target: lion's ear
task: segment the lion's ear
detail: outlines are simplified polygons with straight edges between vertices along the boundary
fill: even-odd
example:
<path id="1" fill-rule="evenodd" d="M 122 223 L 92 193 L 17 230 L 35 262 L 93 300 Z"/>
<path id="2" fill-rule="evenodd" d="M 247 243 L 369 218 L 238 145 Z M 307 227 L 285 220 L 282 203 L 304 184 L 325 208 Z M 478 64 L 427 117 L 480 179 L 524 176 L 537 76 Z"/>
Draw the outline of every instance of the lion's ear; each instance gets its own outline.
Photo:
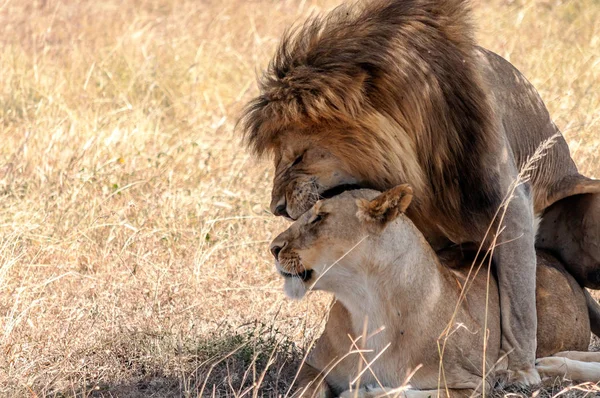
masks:
<path id="1" fill-rule="evenodd" d="M 412 201 L 413 191 L 411 187 L 407 184 L 402 184 L 384 192 L 372 200 L 361 199 L 357 201 L 358 209 L 357 215 L 360 220 L 378 224 L 383 226 L 397 218 L 400 214 L 404 213 Z"/>

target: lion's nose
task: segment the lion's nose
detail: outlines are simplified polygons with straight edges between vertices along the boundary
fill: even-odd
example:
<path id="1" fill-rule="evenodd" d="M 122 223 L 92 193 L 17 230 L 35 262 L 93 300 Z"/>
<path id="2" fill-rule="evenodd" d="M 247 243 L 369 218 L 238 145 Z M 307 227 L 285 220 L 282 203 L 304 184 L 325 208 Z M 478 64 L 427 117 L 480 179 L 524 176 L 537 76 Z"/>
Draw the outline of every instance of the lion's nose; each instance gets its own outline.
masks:
<path id="1" fill-rule="evenodd" d="M 287 214 L 286 206 L 286 202 L 285 197 L 284 197 L 275 202 L 274 200 L 271 204 L 271 210 L 274 215 L 279 216 L 283 216 L 289 218 L 290 218 L 288 212 Z"/>
<path id="2" fill-rule="evenodd" d="M 287 245 L 287 242 L 273 242 L 271 245 L 270 250 L 276 261 L 277 260 L 278 262 L 278 258 L 279 254 L 283 248 Z"/>
<path id="3" fill-rule="evenodd" d="M 288 213 L 287 212 L 285 204 L 284 204 L 276 207 L 274 214 L 277 216 L 283 216 L 285 217 L 290 218 Z"/>

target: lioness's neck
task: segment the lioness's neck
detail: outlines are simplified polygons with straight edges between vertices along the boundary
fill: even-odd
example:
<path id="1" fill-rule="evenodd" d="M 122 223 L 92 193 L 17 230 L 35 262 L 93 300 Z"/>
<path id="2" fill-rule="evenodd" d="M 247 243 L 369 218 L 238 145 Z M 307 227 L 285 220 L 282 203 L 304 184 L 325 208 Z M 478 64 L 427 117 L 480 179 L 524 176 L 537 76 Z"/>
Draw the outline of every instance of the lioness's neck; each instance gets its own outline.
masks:
<path id="1" fill-rule="evenodd" d="M 368 260 L 345 267 L 351 274 L 333 292 L 350 312 L 354 327 L 362 329 L 366 317 L 369 323 L 369 330 L 376 330 L 384 325 L 390 334 L 404 325 L 412 326 L 422 323 L 421 317 L 428 317 L 437 306 L 440 300 L 447 300 L 455 296 L 456 290 L 449 286 L 446 269 L 441 266 L 435 253 L 426 242 L 424 238 L 412 224 L 400 225 L 396 228 L 389 227 L 385 233 L 377 237 L 367 256 Z"/>

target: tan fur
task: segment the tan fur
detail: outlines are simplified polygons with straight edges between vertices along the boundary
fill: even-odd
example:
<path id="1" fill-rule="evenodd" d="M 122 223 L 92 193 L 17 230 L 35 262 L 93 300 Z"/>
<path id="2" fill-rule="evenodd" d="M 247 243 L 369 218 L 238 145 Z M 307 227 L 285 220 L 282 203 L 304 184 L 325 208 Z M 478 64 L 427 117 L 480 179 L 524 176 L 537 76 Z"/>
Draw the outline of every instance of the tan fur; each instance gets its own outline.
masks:
<path id="1" fill-rule="evenodd" d="M 402 386 L 406 375 L 418 366 L 422 365 L 409 382 L 412 387 L 400 395 L 406 397 L 446 396 L 444 391 L 439 391 L 439 365 L 438 340 L 451 320 L 462 289 L 467 287 L 466 299 L 459 306 L 451 327 L 443 358 L 445 381 L 451 396 L 468 396 L 481 389 L 481 381 L 488 388 L 492 380 L 483 376 L 483 343 L 487 336 L 486 372 L 506 369 L 506 361 L 500 361 L 500 316 L 497 286 L 494 278 L 490 279 L 487 319 L 487 332 L 485 331 L 487 278 L 485 268 L 467 283 L 467 276 L 472 259 L 455 250 L 445 250 L 439 258 L 411 221 L 403 215 L 413 197 L 409 186 L 403 185 L 380 194 L 366 190 L 346 192 L 331 199 L 321 201 L 272 242 L 278 268 L 287 273 L 312 272 L 310 279 L 286 278 L 286 291 L 294 279 L 309 288 L 325 290 L 334 293 L 337 300 L 332 308 L 323 334 L 316 343 L 301 373 L 302 380 L 297 387 L 297 396 L 330 396 L 344 392 L 359 370 L 360 359 L 356 353 L 340 361 L 349 351 L 358 347 L 372 351 L 363 354 L 368 362 L 383 352 L 361 379 L 359 397 L 375 397 Z M 545 252 L 539 252 L 537 278 L 538 336 L 537 355 L 544 357 L 563 351 L 586 350 L 589 342 L 590 324 L 584 291 L 555 258 Z M 539 361 L 543 376 L 568 375 L 582 382 L 597 374 L 595 365 L 570 364 L 572 371 L 563 372 L 564 361 L 544 358 Z M 359 338 L 354 348 L 349 340 L 363 336 L 365 323 L 369 337 L 366 342 Z M 347 391 L 341 397 L 351 397 L 355 394 Z M 368 388 L 381 382 L 383 388 Z"/>
<path id="2" fill-rule="evenodd" d="M 325 17 L 316 17 L 286 34 L 260 84 L 260 95 L 249 103 L 241 119 L 247 145 L 258 155 L 272 154 L 275 162 L 271 212 L 296 220 L 321 197 L 330 197 L 351 186 L 384 190 L 406 182 L 414 186 L 415 199 L 407 214 L 436 249 L 455 243 L 475 242 L 490 245 L 495 236 L 485 234 L 520 170 L 541 143 L 559 134 L 554 145 L 538 160 L 525 183 L 517 187 L 505 212 L 502 244 L 494 250 L 502 307 L 503 350 L 509 353 L 509 368 L 525 376 L 514 379 L 527 385 L 539 381 L 534 365 L 536 319 L 533 289 L 535 282 L 535 246 L 534 216 L 542 214 L 552 203 L 576 194 L 600 192 L 600 184 L 579 174 L 564 140 L 535 89 L 508 61 L 476 45 L 471 30 L 468 0 L 373 0 L 352 6 L 342 6 Z M 578 263 L 587 262 L 586 275 L 600 272 L 600 257 L 584 249 L 565 261 L 568 270 L 579 270 Z M 577 225 L 568 222 L 562 236 L 594 235 L 598 224 Z M 540 233 L 551 233 L 551 227 L 542 222 Z M 600 217 L 600 209 L 593 207 L 591 219 Z M 493 224 L 492 232 L 502 228 Z M 579 282 L 594 285 L 584 278 Z"/>

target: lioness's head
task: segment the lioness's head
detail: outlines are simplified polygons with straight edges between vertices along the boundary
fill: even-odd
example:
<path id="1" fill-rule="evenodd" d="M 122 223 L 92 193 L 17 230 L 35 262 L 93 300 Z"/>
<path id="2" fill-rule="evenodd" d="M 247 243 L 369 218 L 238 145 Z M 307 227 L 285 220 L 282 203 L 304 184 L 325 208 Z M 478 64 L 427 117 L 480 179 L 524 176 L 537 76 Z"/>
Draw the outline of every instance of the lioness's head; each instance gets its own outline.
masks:
<path id="1" fill-rule="evenodd" d="M 391 221 L 395 220 L 406 210 L 412 199 L 412 190 L 407 184 L 396 187 L 383 193 L 371 190 L 359 190 L 347 191 L 330 199 L 320 200 L 271 243 L 270 250 L 275 258 L 277 270 L 285 277 L 284 289 L 287 295 L 293 298 L 301 298 L 309 288 L 335 292 L 334 285 L 353 269 L 363 267 L 365 263 L 372 263 L 373 253 L 382 252 L 378 246 L 386 244 L 382 236 Z M 405 228 L 408 234 L 415 234 L 416 228 Z M 408 219 L 403 218 L 406 224 L 413 225 Z M 401 238 L 395 229 L 395 238 Z"/>

